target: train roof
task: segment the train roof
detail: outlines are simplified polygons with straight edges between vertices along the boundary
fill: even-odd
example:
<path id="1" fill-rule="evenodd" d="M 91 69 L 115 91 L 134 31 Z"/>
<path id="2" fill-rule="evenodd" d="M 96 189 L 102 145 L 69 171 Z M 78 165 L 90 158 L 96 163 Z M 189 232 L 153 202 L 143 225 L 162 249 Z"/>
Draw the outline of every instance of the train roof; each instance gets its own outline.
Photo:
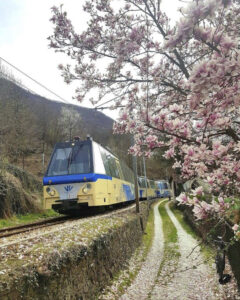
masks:
<path id="1" fill-rule="evenodd" d="M 101 144 L 93 140 L 92 137 L 88 136 L 85 140 L 80 140 L 80 138 L 76 138 L 72 141 L 59 142 L 58 141 L 55 145 L 56 148 L 66 146 L 75 146 L 73 145 L 78 144 L 89 143 L 94 142 L 103 148 L 110 153 L 116 158 L 119 160 L 118 156 L 114 153 L 113 153 L 111 149 L 106 146 L 104 146 Z"/>
<path id="2" fill-rule="evenodd" d="M 170 182 L 168 180 L 162 179 L 159 179 L 154 181 L 158 182 Z"/>

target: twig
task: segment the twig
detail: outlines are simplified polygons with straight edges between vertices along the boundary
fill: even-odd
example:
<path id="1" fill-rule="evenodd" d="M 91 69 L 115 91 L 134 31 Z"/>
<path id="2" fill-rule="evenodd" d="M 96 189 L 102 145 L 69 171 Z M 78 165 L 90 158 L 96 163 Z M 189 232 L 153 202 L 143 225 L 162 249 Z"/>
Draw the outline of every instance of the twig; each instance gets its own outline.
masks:
<path id="1" fill-rule="evenodd" d="M 195 246 L 191 251 L 190 254 L 185 257 L 188 258 L 189 258 L 193 252 L 194 252 L 196 248 L 200 246 L 202 243 L 203 245 L 203 240 Z"/>

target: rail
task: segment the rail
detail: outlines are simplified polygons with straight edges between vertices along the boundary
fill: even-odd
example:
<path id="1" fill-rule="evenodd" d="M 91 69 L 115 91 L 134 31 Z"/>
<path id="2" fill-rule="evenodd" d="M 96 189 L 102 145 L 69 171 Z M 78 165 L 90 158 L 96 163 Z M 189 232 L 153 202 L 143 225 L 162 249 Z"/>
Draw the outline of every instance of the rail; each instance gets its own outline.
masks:
<path id="1" fill-rule="evenodd" d="M 101 212 L 93 210 L 85 211 L 81 215 L 75 216 L 62 216 L 53 218 L 49 218 L 44 220 L 30 223 L 22 225 L 17 225 L 19 226 L 1 228 L 0 231 L 0 239 L 27 232 L 35 230 L 41 228 L 57 225 L 63 223 L 67 221 L 71 221 L 84 218 L 94 217 L 98 216 L 99 217 L 111 214 L 113 215 L 121 213 L 126 210 L 134 208 L 134 204 L 130 203 L 124 208 L 122 207 L 117 207 L 113 208 L 108 211 Z"/>
<path id="2" fill-rule="evenodd" d="M 28 232 L 26 231 L 31 231 L 35 229 L 46 227 L 53 225 L 64 223 L 65 221 L 73 219 L 73 217 L 66 216 L 62 216 L 60 217 L 50 218 L 40 221 L 30 223 L 22 225 L 11 227 L 4 228 L 0 229 L 0 239 L 3 238 L 18 234 Z"/>

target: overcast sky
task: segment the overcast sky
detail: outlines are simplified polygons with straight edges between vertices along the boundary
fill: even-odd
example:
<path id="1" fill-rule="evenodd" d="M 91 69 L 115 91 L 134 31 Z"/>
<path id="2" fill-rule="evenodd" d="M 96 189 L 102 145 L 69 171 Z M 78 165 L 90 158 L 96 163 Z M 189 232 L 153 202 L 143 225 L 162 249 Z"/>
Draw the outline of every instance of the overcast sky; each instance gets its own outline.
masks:
<path id="1" fill-rule="evenodd" d="M 57 69 L 57 65 L 64 62 L 65 57 L 60 54 L 56 54 L 53 50 L 48 48 L 48 44 L 47 37 L 53 33 L 52 24 L 49 20 L 51 16 L 50 8 L 54 5 L 64 4 L 64 7 L 72 21 L 74 26 L 79 30 L 83 29 L 86 23 L 86 19 L 81 9 L 83 0 L 41 0 L 37 1 L 31 0 L 0 0 L 0 56 L 8 61 L 23 71 L 67 100 L 74 103 L 71 99 L 74 94 L 74 86 L 65 84 Z M 177 9 L 180 5 L 178 0 L 163 0 L 163 8 L 173 19 L 177 20 Z M 52 96 L 18 74 L 16 76 L 22 80 L 24 84 L 36 92 L 49 98 L 56 99 L 56 97 Z M 80 104 L 84 106 L 92 107 L 89 103 Z M 105 112 L 107 114 L 112 116 L 112 112 Z"/>

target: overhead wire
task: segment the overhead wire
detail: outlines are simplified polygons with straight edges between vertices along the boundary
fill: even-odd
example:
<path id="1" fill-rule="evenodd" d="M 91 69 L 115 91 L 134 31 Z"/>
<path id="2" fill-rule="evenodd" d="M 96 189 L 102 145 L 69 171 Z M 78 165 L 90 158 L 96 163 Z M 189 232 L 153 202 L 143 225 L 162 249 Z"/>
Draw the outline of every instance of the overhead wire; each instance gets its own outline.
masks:
<path id="1" fill-rule="evenodd" d="M 40 82 L 33 78 L 29 75 L 17 67 L 15 66 L 5 59 L 1 57 L 0 56 L 0 60 L 1 60 L 14 69 L 19 72 L 23 75 L 27 77 L 29 79 L 36 83 L 37 85 L 41 86 L 41 87 L 49 92 L 53 95 L 60 99 L 64 102 L 69 104 L 73 104 L 71 102 L 67 100 L 60 96 L 50 89 L 44 85 L 40 83 Z M 22 86 L 25 88 L 27 88 L 24 85 Z M 37 92 L 36 94 L 38 94 Z M 32 93 L 32 90 L 31 91 Z"/>

